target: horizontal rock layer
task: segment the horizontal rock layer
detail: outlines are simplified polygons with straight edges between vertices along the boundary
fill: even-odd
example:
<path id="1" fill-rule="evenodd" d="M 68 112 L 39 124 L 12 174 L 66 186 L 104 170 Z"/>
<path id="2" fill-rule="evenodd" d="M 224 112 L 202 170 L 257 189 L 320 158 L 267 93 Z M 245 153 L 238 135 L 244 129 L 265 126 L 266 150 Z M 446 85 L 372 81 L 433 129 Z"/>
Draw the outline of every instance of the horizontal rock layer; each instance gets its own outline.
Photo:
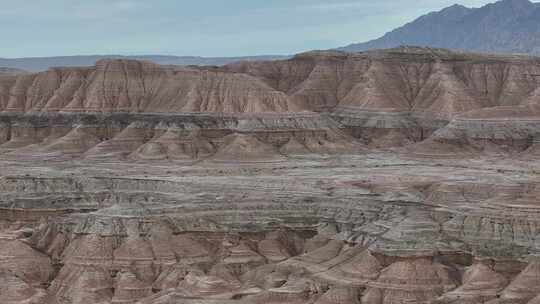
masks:
<path id="1" fill-rule="evenodd" d="M 495 56 L 446 52 L 441 50 L 404 48 L 384 51 L 350 54 L 338 52 L 313 52 L 298 55 L 288 60 L 260 62 L 242 62 L 219 67 L 199 67 L 183 68 L 126 60 L 102 60 L 92 68 L 56 68 L 41 73 L 0 78 L 0 112 L 92 112 L 167 113 L 200 112 L 226 113 L 293 112 L 345 108 L 368 111 L 411 112 L 431 118 L 449 119 L 458 114 L 475 111 L 474 117 L 486 116 L 481 110 L 487 108 L 519 106 L 538 102 L 538 62 L 537 58 Z"/>
<path id="2" fill-rule="evenodd" d="M 238 63 L 222 67 L 165 67 L 137 61 L 102 61 L 93 68 L 57 68 L 44 73 L 0 76 L 0 286 L 0 294 L 7 303 L 75 304 L 254 303 L 367 304 L 536 303 L 540 295 L 537 282 L 540 247 L 538 138 L 537 59 L 451 53 L 438 50 L 411 49 L 353 54 L 322 52 L 302 54 L 286 61 Z"/>
<path id="3" fill-rule="evenodd" d="M 0 183 L 0 215 L 2 247 L 0 268 L 10 273 L 4 279 L 22 293 L 9 295 L 14 299 L 44 299 L 41 303 L 161 303 L 198 301 L 204 303 L 397 303 L 405 299 L 413 303 L 493 303 L 526 303 L 540 294 L 533 286 L 538 252 L 538 209 L 535 202 L 538 188 L 536 173 L 529 170 L 530 162 L 518 165 L 509 161 L 477 167 L 472 160 L 439 160 L 437 165 L 428 161 L 397 158 L 395 154 L 367 154 L 363 156 L 340 155 L 321 160 L 315 156 L 267 161 L 233 162 L 219 159 L 188 164 L 161 160 L 129 162 L 91 158 L 62 163 L 54 159 L 47 164 L 28 157 L 15 161 L 3 156 Z M 240 136 L 237 148 L 259 139 Z"/>

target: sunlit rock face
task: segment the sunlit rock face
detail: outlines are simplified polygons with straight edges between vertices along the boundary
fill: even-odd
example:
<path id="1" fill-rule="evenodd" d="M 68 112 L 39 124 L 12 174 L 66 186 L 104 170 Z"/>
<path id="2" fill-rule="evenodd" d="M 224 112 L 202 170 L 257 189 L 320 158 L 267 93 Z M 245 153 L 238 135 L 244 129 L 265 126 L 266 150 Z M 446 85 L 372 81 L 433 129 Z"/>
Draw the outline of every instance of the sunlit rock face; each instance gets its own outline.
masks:
<path id="1" fill-rule="evenodd" d="M 160 304 L 183 303 L 206 304 L 252 303 L 261 304 L 536 304 L 540 296 L 540 247 L 538 134 L 539 130 L 537 58 L 482 55 L 416 48 L 404 48 L 364 53 L 311 52 L 284 61 L 236 63 L 222 67 L 174 67 L 134 61 L 105 60 L 90 68 L 56 68 L 40 74 L 0 75 L 0 302 L 10 304 Z"/>

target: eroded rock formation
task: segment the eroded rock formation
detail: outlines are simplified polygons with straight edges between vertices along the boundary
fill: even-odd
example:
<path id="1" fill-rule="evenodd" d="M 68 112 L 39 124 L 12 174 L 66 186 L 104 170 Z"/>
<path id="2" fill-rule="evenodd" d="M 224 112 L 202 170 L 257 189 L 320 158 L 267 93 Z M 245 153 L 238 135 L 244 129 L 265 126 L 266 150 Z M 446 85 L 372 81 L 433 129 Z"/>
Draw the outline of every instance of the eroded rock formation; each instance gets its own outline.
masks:
<path id="1" fill-rule="evenodd" d="M 101 61 L 94 68 L 56 68 L 44 73 L 0 76 L 0 299 L 9 304 L 114 304 L 223 303 L 374 304 L 525 304 L 539 302 L 540 241 L 538 135 L 539 59 L 453 53 L 442 50 L 407 48 L 366 53 L 312 52 L 283 61 L 238 63 L 222 67 L 180 68 L 126 60 Z"/>

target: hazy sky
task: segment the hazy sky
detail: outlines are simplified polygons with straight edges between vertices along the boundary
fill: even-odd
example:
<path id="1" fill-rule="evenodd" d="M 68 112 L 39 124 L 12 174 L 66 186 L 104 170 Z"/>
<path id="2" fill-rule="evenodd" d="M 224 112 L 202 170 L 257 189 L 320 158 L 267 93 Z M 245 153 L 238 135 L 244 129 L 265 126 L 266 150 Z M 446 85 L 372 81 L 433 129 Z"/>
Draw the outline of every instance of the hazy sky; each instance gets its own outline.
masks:
<path id="1" fill-rule="evenodd" d="M 312 49 L 326 49 L 364 41 L 374 38 L 425 13 L 457 3 L 472 7 L 477 7 L 495 0 L 0 0 L 0 34 L 1 40 L 0 57 L 16 57 L 91 54 L 160 54 L 214 56 L 235 56 L 265 54 L 290 54 Z"/>

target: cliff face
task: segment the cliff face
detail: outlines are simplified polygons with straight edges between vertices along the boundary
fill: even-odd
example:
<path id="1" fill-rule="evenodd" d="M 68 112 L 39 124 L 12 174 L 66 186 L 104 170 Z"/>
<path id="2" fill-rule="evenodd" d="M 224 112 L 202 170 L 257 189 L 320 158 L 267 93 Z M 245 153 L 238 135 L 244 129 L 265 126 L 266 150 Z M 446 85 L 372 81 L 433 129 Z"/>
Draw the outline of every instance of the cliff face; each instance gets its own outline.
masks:
<path id="1" fill-rule="evenodd" d="M 53 137 L 52 131 L 32 123 L 23 127 L 13 115 L 48 117 L 66 116 L 70 122 L 63 125 L 63 129 L 72 129 L 81 124 L 73 115 L 127 115 L 124 124 L 116 125 L 117 131 L 137 121 L 135 114 L 153 114 L 158 121 L 168 117 L 188 117 L 185 115 L 274 117 L 273 125 L 262 129 L 273 130 L 301 131 L 302 146 L 310 146 L 307 150 L 318 151 L 317 144 L 306 142 L 305 134 L 317 129 L 299 123 L 279 122 L 278 115 L 324 117 L 323 120 L 333 120 L 332 129 L 346 130 L 351 135 L 372 146 L 398 146 L 410 144 L 424 139 L 434 131 L 448 124 L 447 128 L 435 134 L 436 141 L 454 145 L 464 138 L 481 140 L 524 141 L 517 149 L 527 148 L 527 141 L 535 137 L 540 112 L 540 60 L 534 57 L 500 56 L 449 52 L 444 49 L 404 48 L 353 54 L 338 52 L 314 52 L 297 55 L 291 59 L 282 61 L 244 62 L 218 67 L 186 68 L 156 65 L 152 63 L 122 60 L 100 61 L 94 68 L 55 68 L 43 73 L 0 76 L 0 114 L 7 118 L 2 142 L 12 141 L 0 147 L 11 150 L 30 144 L 42 143 L 46 137 L 49 141 L 63 134 L 59 131 Z M 295 145 L 295 141 L 284 147 L 289 137 L 279 141 L 277 148 L 283 151 L 306 150 Z M 229 126 L 222 126 L 223 134 L 239 131 Z M 99 137 L 101 142 L 115 136 L 116 131 Z M 429 145 L 419 146 L 417 152 L 431 149 Z M 500 128 L 512 131 L 504 135 Z M 40 135 L 28 135 L 39 129 Z M 145 128 L 154 129 L 153 125 L 146 124 Z M 504 126 L 498 127 L 497 123 L 502 121 Z M 250 131 L 247 125 L 242 131 Z"/>
<path id="2" fill-rule="evenodd" d="M 301 54 L 291 60 L 263 63 L 245 63 L 224 67 L 234 71 L 246 73 L 261 78 L 273 88 L 288 94 L 291 99 L 310 109 L 321 107 L 328 109 L 351 108 L 355 110 L 409 112 L 416 114 L 424 114 L 429 118 L 440 118 L 449 119 L 457 114 L 479 109 L 507 105 L 516 105 L 539 101 L 532 93 L 540 86 L 539 76 L 540 60 L 526 57 L 503 57 L 449 52 L 444 50 L 407 47 L 397 49 L 356 54 L 350 54 L 334 52 Z"/>
<path id="3" fill-rule="evenodd" d="M 100 61 L 94 68 L 57 68 L 42 73 L 2 78 L 0 95 L 3 101 L 0 111 L 21 113 L 39 112 L 158 113 L 208 112 L 213 113 L 251 113 L 317 111 L 331 112 L 337 109 L 344 108 L 360 111 L 405 112 L 425 115 L 429 118 L 449 119 L 460 113 L 499 106 L 511 106 L 538 102 L 536 91 L 540 86 L 540 60 L 526 57 L 507 57 L 454 53 L 442 50 L 415 48 L 402 48 L 393 50 L 354 54 L 335 52 L 317 52 L 302 54 L 286 61 L 244 62 L 217 68 L 176 68 L 135 61 L 117 60 Z"/>
<path id="4" fill-rule="evenodd" d="M 54 69 L 41 73 L 17 77 L 15 83 L 11 85 L 8 98 L 5 93 L 3 97 L 8 100 L 1 109 L 6 112 L 54 112 L 58 111 L 71 112 L 100 112 L 104 113 L 119 112 L 148 112 L 169 113 L 192 112 L 281 112 L 289 110 L 289 105 L 284 95 L 274 91 L 259 80 L 247 75 L 228 74 L 218 71 L 190 69 L 178 69 L 163 67 L 149 63 L 130 61 L 112 60 L 114 61 L 100 61 L 94 68 Z"/>

